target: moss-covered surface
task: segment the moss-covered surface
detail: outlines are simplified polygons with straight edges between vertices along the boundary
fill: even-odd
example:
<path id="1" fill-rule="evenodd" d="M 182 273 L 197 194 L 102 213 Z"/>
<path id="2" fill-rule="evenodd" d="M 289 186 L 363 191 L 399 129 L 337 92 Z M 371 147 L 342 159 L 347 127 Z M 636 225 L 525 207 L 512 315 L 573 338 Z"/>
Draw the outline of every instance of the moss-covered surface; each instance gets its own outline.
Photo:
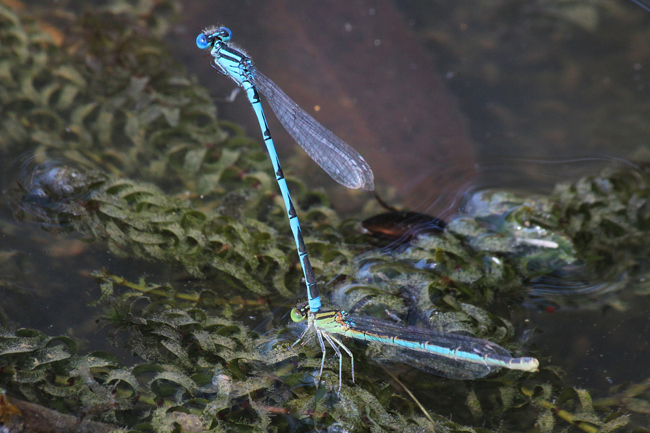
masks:
<path id="1" fill-rule="evenodd" d="M 266 318 L 287 312 L 291 303 L 305 295 L 296 252 L 266 154 L 236 126 L 219 121 L 208 93 L 178 67 L 156 35 L 131 15 L 97 11 L 69 19 L 65 37 L 58 41 L 42 22 L 0 6 L 0 152 L 11 158 L 25 154 L 9 193 L 17 219 L 36 222 L 54 232 L 74 231 L 89 241 L 105 244 L 114 254 L 153 261 L 197 283 L 188 285 L 125 280 L 107 268 L 93 273 L 101 292 L 95 301 L 105 309 L 99 322 L 113 344 L 136 355 L 139 361 L 127 366 L 109 352 L 80 353 L 77 341 L 67 336 L 49 336 L 39 330 L 5 328 L 0 335 L 0 385 L 12 396 L 135 431 L 150 432 L 227 430 L 256 431 L 362 430 L 379 431 L 559 431 L 571 424 L 585 431 L 609 431 L 628 424 L 628 417 L 606 406 L 594 406 L 588 393 L 565 384 L 560 371 L 532 349 L 521 347 L 513 302 L 538 289 L 540 279 L 572 274 L 591 276 L 618 266 L 616 274 L 634 275 L 636 282 L 648 271 L 636 261 L 645 254 L 650 213 L 647 209 L 649 175 L 645 169 L 608 172 L 558 187 L 551 196 L 523 198 L 500 192 L 478 195 L 467 215 L 450 221 L 445 233 L 418 237 L 410 245 L 388 250 L 376 248 L 348 222 L 341 222 L 323 194 L 307 190 L 299 180 L 290 179 L 310 255 L 324 294 L 337 308 L 358 308 L 362 314 L 400 316 L 446 331 L 461 331 L 499 343 L 516 354 L 538 356 L 542 366 L 540 373 L 501 372 L 478 381 L 444 380 L 397 364 L 385 375 L 376 360 L 392 361 L 381 348 L 348 342 L 355 355 L 356 384 L 351 384 L 349 363 L 345 360 L 342 392 L 337 394 L 338 361 L 331 356 L 326 362 L 323 386 L 312 384 L 321 359 L 315 344 L 287 351 L 301 330 L 277 319 L 269 332 L 256 332 L 240 318 L 247 313 Z M 592 293 L 597 302 L 624 308 L 617 296 L 626 284 L 620 284 L 605 297 Z M 575 302 L 569 286 L 554 302 Z M 400 382 L 406 383 L 413 396 L 401 391 Z M 153 11 L 145 22 L 160 22 Z M 414 398 L 430 413 L 425 417 Z"/>

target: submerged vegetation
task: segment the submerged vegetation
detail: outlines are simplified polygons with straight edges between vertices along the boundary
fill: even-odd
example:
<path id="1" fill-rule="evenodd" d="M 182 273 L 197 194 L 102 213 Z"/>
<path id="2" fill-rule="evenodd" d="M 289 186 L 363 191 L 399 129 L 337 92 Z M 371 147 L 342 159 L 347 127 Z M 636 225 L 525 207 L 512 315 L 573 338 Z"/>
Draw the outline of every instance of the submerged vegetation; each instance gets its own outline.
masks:
<path id="1" fill-rule="evenodd" d="M 68 336 L 49 336 L 42 331 L 6 325 L 0 333 L 0 385 L 9 396 L 135 432 L 250 430 L 487 431 L 559 431 L 570 424 L 585 431 L 610 431 L 628 424 L 629 418 L 608 405 L 594 406 L 588 393 L 564 384 L 561 372 L 531 346 L 523 350 L 515 314 L 505 313 L 504 306 L 531 293 L 544 301 L 576 303 L 569 286 L 555 299 L 543 290 L 557 280 L 580 280 L 606 272 L 620 275 L 619 284 L 577 299 L 624 308 L 620 290 L 649 272 L 636 258 L 647 256 L 650 215 L 648 197 L 650 172 L 645 168 L 607 172 L 558 187 L 550 197 L 520 198 L 500 191 L 476 196 L 468 214 L 450 221 L 444 232 L 416 237 L 410 244 L 379 250 L 348 223 L 341 223 L 324 194 L 308 190 L 298 179 L 290 179 L 313 265 L 330 301 L 340 308 L 363 310 L 363 314 L 400 316 L 449 332 L 464 332 L 502 344 L 514 353 L 531 353 L 542 361 L 540 373 L 501 372 L 482 380 L 464 382 L 442 379 L 396 365 L 390 374 L 380 375 L 376 366 L 395 360 L 377 346 L 349 343 L 355 355 L 357 384 L 350 383 L 347 359 L 343 390 L 336 394 L 338 360 L 327 357 L 325 385 L 314 387 L 314 373 L 322 361 L 315 345 L 287 351 L 300 332 L 279 319 L 265 329 L 241 318 L 246 314 L 267 318 L 288 313 L 289 305 L 305 296 L 294 245 L 265 153 L 236 126 L 219 120 L 208 92 L 180 69 L 156 35 L 141 24 L 161 21 L 152 10 L 145 19 L 109 11 L 87 13 L 66 22 L 67 33 L 59 39 L 55 28 L 0 5 L 0 153 L 24 158 L 10 170 L 12 182 L 4 186 L 18 220 L 36 222 L 51 232 L 75 232 L 88 241 L 105 244 L 114 255 L 153 261 L 192 283 L 184 286 L 147 277 L 133 282 L 114 274 L 109 264 L 92 274 L 102 293 L 94 301 L 105 310 L 98 321 L 116 350 L 126 350 L 138 359 L 129 365 L 109 351 L 81 352 L 78 341 Z M 0 421 L 7 423 L 18 414 L 4 399 L 0 405 Z M 409 393 L 402 392 L 401 381 L 408 383 Z"/>

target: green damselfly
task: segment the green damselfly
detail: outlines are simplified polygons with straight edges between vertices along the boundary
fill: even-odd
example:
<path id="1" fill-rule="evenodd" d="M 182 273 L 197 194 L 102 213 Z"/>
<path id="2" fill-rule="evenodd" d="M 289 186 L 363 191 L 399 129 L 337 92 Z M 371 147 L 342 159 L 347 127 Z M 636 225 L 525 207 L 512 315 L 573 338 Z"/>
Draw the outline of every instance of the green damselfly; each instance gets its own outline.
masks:
<path id="1" fill-rule="evenodd" d="M 308 320 L 308 327 L 292 347 L 302 340 L 304 345 L 308 340 L 304 339 L 308 332 L 313 329 L 319 342 L 323 355 L 320 369 L 316 383 L 320 383 L 326 354 L 324 340 L 330 344 L 339 358 L 339 393 L 342 385 L 342 349 L 351 357 L 352 379 L 354 383 L 354 358 L 352 352 L 334 335 L 352 338 L 394 347 L 400 351 L 399 360 L 439 376 L 455 379 L 474 379 L 482 377 L 501 368 L 531 372 L 537 371 L 539 364 L 537 359 L 530 357 L 513 358 L 507 350 L 492 342 L 455 333 L 442 333 L 424 328 L 402 325 L 370 317 L 352 315 L 341 310 L 321 310 L 313 314 L 309 309 L 309 304 L 305 303 L 293 309 L 291 315 L 293 322 Z"/>

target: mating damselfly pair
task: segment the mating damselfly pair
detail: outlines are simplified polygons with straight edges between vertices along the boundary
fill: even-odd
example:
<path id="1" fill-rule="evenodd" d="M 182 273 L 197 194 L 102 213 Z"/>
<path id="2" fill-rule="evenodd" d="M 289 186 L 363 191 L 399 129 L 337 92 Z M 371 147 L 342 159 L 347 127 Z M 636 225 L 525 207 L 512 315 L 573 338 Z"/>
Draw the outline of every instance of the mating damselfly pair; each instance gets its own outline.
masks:
<path id="1" fill-rule="evenodd" d="M 401 325 L 369 317 L 355 316 L 339 310 L 321 310 L 321 302 L 315 275 L 311 266 L 298 219 L 280 164 L 262 107 L 258 91 L 264 95 L 283 126 L 309 156 L 335 180 L 348 188 L 370 190 L 374 189 L 374 179 L 372 171 L 361 155 L 299 107 L 273 82 L 257 70 L 247 55 L 228 44 L 233 34 L 227 27 L 212 27 L 204 30 L 196 39 L 197 46 L 202 49 L 210 49 L 213 67 L 230 78 L 245 91 L 257 117 L 285 205 L 306 282 L 308 303 L 294 309 L 291 315 L 295 322 L 308 320 L 308 327 L 295 344 L 305 340 L 306 334 L 313 330 L 318 340 L 323 356 L 316 384 L 320 382 L 326 354 L 325 341 L 329 343 L 339 358 L 339 392 L 342 384 L 342 349 L 350 356 L 352 364 L 352 378 L 354 382 L 354 358 L 352 353 L 335 335 L 388 345 L 417 355 L 404 355 L 406 360 L 419 358 L 414 365 L 444 377 L 459 379 L 472 379 L 482 377 L 492 371 L 502 368 L 536 372 L 539 362 L 531 357 L 513 358 L 507 350 L 491 342 L 458 334 L 436 332 L 421 328 Z"/>

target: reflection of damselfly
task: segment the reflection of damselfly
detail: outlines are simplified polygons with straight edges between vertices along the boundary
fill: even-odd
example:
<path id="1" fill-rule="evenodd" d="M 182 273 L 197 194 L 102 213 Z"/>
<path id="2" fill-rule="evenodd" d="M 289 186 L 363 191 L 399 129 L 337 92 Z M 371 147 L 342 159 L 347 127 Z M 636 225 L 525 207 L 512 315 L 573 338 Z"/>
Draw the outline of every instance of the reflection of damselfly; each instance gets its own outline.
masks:
<path id="1" fill-rule="evenodd" d="M 242 52 L 229 45 L 233 33 L 227 27 L 212 27 L 202 31 L 195 40 L 200 49 L 210 48 L 213 59 L 213 67 L 230 78 L 245 91 L 257 117 L 282 195 L 294 237 L 306 282 L 308 298 L 312 311 L 320 310 L 321 303 L 315 276 L 310 264 L 296 212 L 280 164 L 264 113 L 258 91 L 266 97 L 278 119 L 289 133 L 311 158 L 335 180 L 348 188 L 370 190 L 374 189 L 374 179 L 372 171 L 364 159 L 353 149 L 330 131 L 325 128 L 295 103 L 273 82 L 254 67 L 251 59 Z"/>
<path id="2" fill-rule="evenodd" d="M 492 342 L 454 333 L 441 333 L 431 330 L 417 327 L 405 326 L 369 317 L 355 316 L 340 310 L 324 310 L 314 313 L 310 311 L 307 303 L 293 309 L 291 315 L 293 321 L 298 323 L 308 318 L 308 327 L 292 347 L 301 341 L 306 344 L 305 336 L 311 329 L 315 330 L 323 355 L 320 369 L 316 384 L 320 382 L 325 358 L 325 347 L 324 340 L 330 344 L 339 358 L 339 393 L 342 385 L 342 355 L 339 347 L 351 357 L 352 379 L 354 383 L 354 358 L 351 352 L 334 334 L 394 347 L 400 350 L 399 360 L 437 375 L 454 379 L 474 379 L 482 377 L 501 368 L 534 372 L 538 369 L 539 363 L 537 359 L 530 357 L 513 358 L 507 350 Z"/>

